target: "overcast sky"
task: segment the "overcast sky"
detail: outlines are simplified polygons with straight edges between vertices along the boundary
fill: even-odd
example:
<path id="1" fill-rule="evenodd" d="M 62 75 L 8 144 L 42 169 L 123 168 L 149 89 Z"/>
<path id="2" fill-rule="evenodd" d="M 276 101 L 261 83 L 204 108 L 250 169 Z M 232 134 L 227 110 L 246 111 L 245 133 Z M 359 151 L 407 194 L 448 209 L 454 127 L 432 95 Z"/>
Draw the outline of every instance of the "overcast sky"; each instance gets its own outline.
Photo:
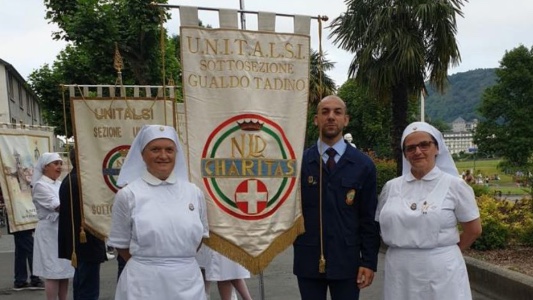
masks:
<path id="1" fill-rule="evenodd" d="M 462 61 L 459 66 L 450 70 L 450 74 L 481 68 L 493 68 L 499 66 L 499 61 L 506 52 L 522 44 L 530 49 L 533 45 L 533 0 L 470 0 L 463 9 L 464 18 L 458 18 L 458 40 Z M 33 71 L 47 63 L 52 64 L 60 50 L 64 48 L 66 43 L 52 40 L 51 35 L 58 27 L 45 21 L 45 8 L 42 0 L 0 0 L 0 58 L 13 65 L 25 79 Z M 331 20 L 346 10 L 345 0 L 330 0 L 326 1 L 310 0 L 244 0 L 245 10 L 264 11 L 289 14 L 312 15 L 327 15 Z M 327 38 L 330 30 L 324 29 L 322 48 L 328 54 L 327 58 L 336 63 L 335 69 L 328 73 L 340 86 L 347 78 L 347 71 L 352 55 L 335 47 Z M 169 4 L 237 9 L 239 8 L 239 0 L 169 0 Z M 205 23 L 217 28 L 218 20 L 216 12 L 199 11 L 199 17 Z M 173 9 L 172 18 L 166 25 L 172 33 L 177 34 L 179 30 L 178 9 Z M 292 30 L 292 20 L 278 17 L 276 31 Z M 317 21 L 312 23 L 312 48 L 318 49 Z M 247 29 L 253 30 L 257 28 L 255 15 L 247 15 Z"/>

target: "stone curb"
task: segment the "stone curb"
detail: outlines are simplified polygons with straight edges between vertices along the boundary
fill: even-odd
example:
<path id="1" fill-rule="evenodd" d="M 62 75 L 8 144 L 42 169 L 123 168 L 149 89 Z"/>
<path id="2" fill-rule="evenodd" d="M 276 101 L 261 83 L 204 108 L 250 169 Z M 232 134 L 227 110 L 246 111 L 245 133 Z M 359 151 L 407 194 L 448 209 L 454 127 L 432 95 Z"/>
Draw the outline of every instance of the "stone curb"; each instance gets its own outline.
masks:
<path id="1" fill-rule="evenodd" d="M 522 274 L 521 273 L 498 267 L 494 265 L 468 256 L 464 256 L 468 271 L 471 288 L 478 292 L 497 300 L 528 300 L 533 299 L 533 277 Z"/>

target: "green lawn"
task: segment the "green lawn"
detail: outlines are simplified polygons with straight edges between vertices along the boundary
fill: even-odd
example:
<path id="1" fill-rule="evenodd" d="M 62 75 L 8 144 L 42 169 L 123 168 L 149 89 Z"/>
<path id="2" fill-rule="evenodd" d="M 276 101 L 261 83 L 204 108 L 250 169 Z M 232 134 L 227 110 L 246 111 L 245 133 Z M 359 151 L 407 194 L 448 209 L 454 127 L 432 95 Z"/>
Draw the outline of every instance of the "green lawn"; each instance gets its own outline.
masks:
<path id="1" fill-rule="evenodd" d="M 478 173 L 481 173 L 484 177 L 488 176 L 490 177 L 496 175 L 497 173 L 501 180 L 495 181 L 491 180 L 489 183 L 489 188 L 493 191 L 501 191 L 503 195 L 513 194 L 514 195 L 523 195 L 528 193 L 521 187 L 517 187 L 513 180 L 512 176 L 505 174 L 497 168 L 497 166 L 500 160 L 493 160 L 478 160 L 456 161 L 456 165 L 460 173 L 468 169 L 474 170 L 473 175 L 477 178 Z"/>

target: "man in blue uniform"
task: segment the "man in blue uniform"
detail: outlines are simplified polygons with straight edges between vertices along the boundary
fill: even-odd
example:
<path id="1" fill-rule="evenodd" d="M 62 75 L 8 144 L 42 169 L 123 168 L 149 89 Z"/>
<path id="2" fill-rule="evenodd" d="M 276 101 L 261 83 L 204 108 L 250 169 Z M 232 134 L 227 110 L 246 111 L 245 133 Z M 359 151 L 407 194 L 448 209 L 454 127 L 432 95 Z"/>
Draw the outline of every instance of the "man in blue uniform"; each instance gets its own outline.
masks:
<path id="1" fill-rule="evenodd" d="M 325 300 L 329 289 L 332 300 L 359 299 L 359 289 L 369 286 L 372 282 L 377 265 L 377 259 L 380 243 L 378 224 L 374 220 L 377 202 L 376 181 L 376 168 L 370 158 L 344 141 L 342 131 L 349 121 L 344 101 L 336 96 L 327 96 L 319 102 L 314 122 L 319 128 L 320 138 L 316 144 L 305 150 L 302 161 L 301 172 L 302 209 L 306 232 L 298 237 L 294 243 L 294 261 L 293 272 L 297 277 L 301 298 L 305 300 Z"/>

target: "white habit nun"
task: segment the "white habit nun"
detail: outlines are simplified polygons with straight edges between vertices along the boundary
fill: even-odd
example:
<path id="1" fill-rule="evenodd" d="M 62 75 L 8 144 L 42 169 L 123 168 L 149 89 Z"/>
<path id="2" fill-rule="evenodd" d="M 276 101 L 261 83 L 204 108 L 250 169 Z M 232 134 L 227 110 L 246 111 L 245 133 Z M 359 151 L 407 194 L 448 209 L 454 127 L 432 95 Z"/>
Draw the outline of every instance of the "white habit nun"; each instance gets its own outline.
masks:
<path id="1" fill-rule="evenodd" d="M 37 212 L 38 220 L 34 236 L 33 267 L 33 274 L 48 279 L 67 279 L 74 277 L 74 270 L 69 260 L 58 258 L 58 208 L 60 204 L 59 197 L 59 188 L 61 184 L 59 178 L 61 174 L 62 159 L 58 153 L 52 153 L 46 152 L 41 155 L 33 169 L 32 184 L 32 200 L 35 205 Z"/>
<path id="2" fill-rule="evenodd" d="M 204 196 L 200 189 L 188 181 L 187 165 L 175 129 L 169 126 L 157 125 L 145 125 L 140 130 L 134 140 L 119 174 L 118 184 L 124 187 L 116 194 L 112 212 L 112 221 L 108 244 L 118 250 L 127 261 L 116 288 L 115 299 L 205 299 L 204 285 L 200 269 L 195 259 L 195 255 L 203 237 L 208 237 L 208 229 Z M 158 163 L 175 163 L 169 175 L 162 176 L 158 173 L 150 173 L 151 166 L 159 167 Z M 157 143 L 162 142 L 167 143 L 162 147 Z M 169 150 L 173 145 L 174 151 Z"/>
<path id="3" fill-rule="evenodd" d="M 416 151 L 403 154 L 403 175 L 387 182 L 379 197 L 376 219 L 380 224 L 383 241 L 389 246 L 385 258 L 384 283 L 384 300 L 445 300 L 449 299 L 460 300 L 472 300 L 466 266 L 460 249 L 461 239 L 467 236 L 475 236 L 475 226 L 465 224 L 479 221 L 479 213 L 472 188 L 460 177 L 440 131 L 429 124 L 422 122 L 414 122 L 407 126 L 402 135 L 402 149 L 406 139 L 410 134 L 417 133 L 412 137 L 417 141 L 424 139 L 433 142 L 422 146 L 422 142 L 414 146 Z M 424 174 L 417 173 L 418 177 L 412 173 L 413 168 L 423 170 Z M 412 167 L 407 158 L 418 164 Z M 462 224 L 462 234 L 458 229 L 458 223 Z"/>

